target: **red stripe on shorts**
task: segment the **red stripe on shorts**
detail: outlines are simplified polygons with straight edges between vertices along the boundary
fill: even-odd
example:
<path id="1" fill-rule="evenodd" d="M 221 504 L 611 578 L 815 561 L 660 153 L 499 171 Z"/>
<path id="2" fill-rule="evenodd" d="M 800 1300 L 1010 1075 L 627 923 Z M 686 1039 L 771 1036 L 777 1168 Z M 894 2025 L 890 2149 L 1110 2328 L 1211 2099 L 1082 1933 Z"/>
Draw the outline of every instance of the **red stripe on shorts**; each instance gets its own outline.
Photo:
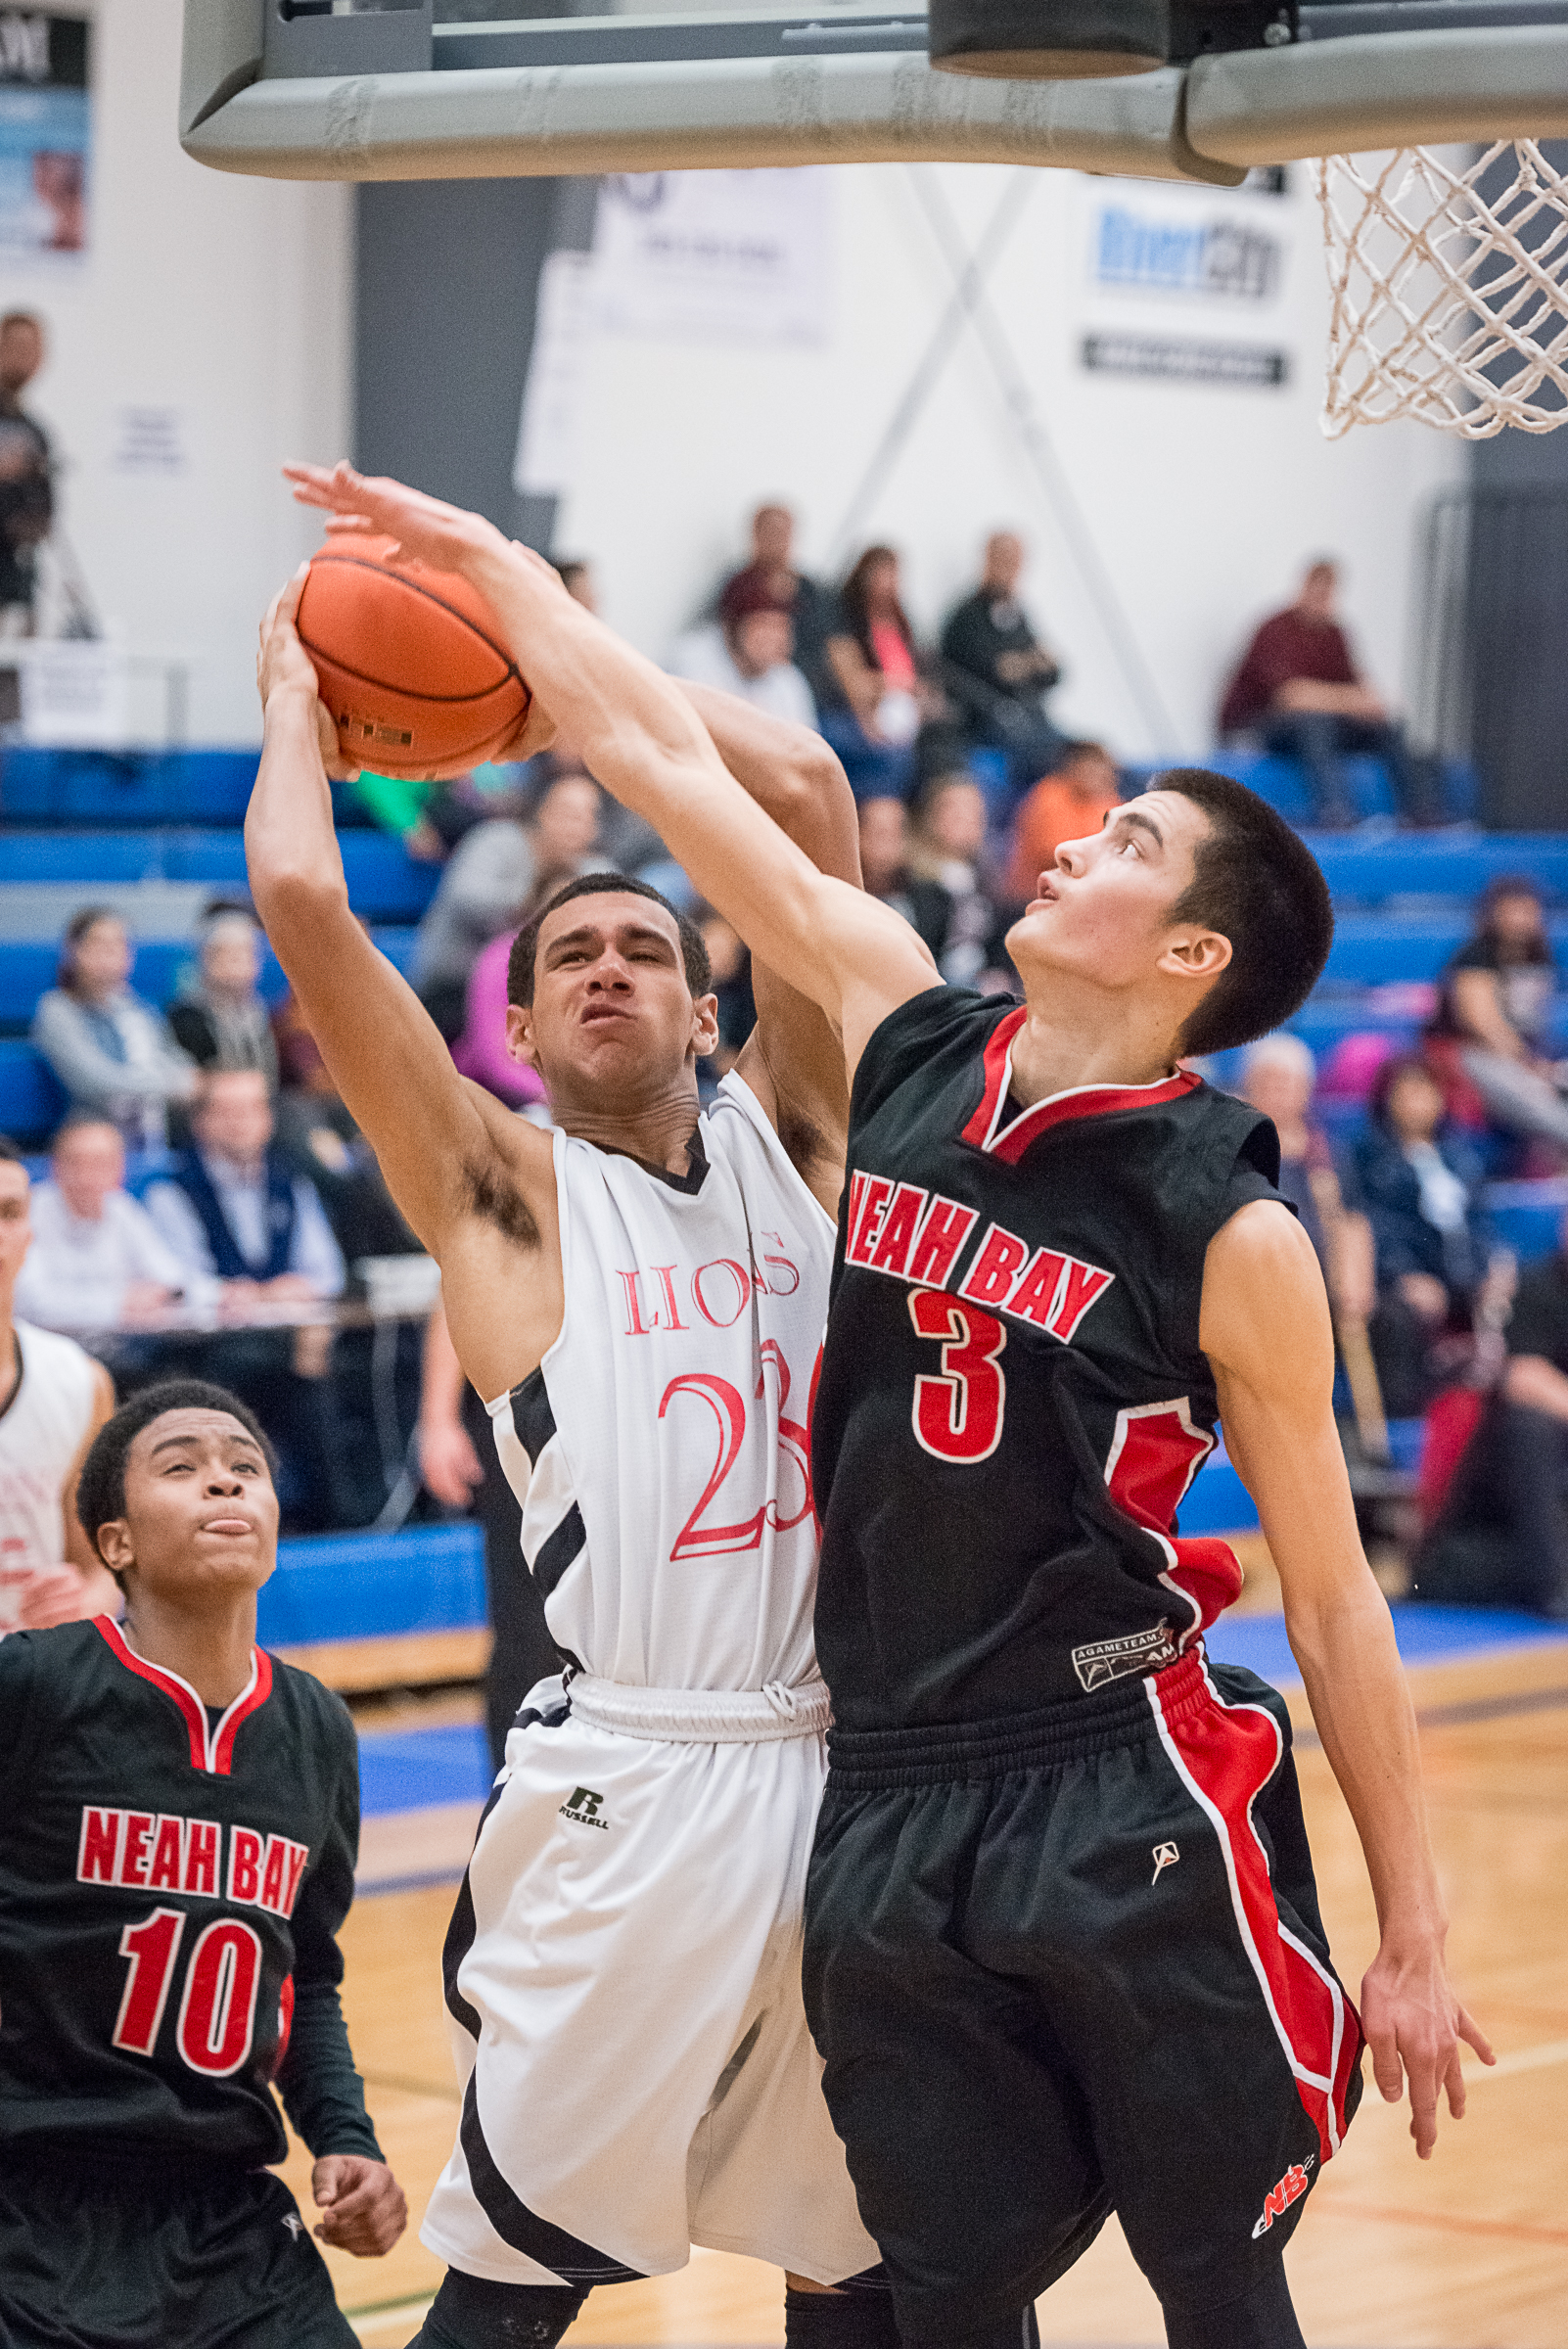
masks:
<path id="1" fill-rule="evenodd" d="M 1317 2131 L 1322 2162 L 1338 2150 L 1346 2126 L 1345 2100 L 1361 2041 L 1355 2007 L 1324 1965 L 1281 1923 L 1266 1853 L 1252 1819 L 1252 1806 L 1271 1778 L 1282 1753 L 1282 1735 L 1272 1715 L 1264 1706 L 1223 1703 L 1204 1670 L 1205 1704 L 1174 1707 L 1170 1719 L 1161 1701 L 1159 1675 L 1144 1681 L 1163 1742 L 1176 1770 L 1214 1826 L 1222 1853 L 1237 1928 L 1306 2111 Z"/>

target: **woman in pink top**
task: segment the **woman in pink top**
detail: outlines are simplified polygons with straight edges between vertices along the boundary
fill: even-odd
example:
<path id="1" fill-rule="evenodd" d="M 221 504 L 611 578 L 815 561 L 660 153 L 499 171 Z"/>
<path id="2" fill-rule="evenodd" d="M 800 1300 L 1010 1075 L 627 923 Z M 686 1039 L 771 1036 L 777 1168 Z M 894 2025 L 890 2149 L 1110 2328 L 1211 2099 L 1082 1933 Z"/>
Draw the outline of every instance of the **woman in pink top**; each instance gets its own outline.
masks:
<path id="1" fill-rule="evenodd" d="M 507 977 L 510 950 L 516 932 L 495 937 L 482 951 L 471 974 L 467 992 L 465 1031 L 452 1046 L 452 1058 L 459 1071 L 514 1108 L 521 1109 L 547 1098 L 541 1078 L 531 1066 L 513 1060 L 506 1049 Z"/>
<path id="2" fill-rule="evenodd" d="M 825 648 L 831 672 L 844 698 L 841 709 L 822 711 L 822 730 L 842 759 L 856 796 L 905 796 L 913 778 L 913 744 L 923 722 L 944 714 L 943 697 L 921 678 L 912 629 L 901 603 L 899 557 L 891 546 L 869 547 L 853 565 L 840 591 L 841 622 Z"/>

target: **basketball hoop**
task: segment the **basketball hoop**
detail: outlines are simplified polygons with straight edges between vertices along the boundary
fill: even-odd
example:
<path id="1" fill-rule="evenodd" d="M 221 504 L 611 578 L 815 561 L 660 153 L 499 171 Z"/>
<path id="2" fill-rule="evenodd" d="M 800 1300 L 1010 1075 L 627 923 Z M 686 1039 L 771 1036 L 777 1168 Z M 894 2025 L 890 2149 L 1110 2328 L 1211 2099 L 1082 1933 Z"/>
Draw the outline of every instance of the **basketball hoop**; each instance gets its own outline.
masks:
<path id="1" fill-rule="evenodd" d="M 1543 434 L 1568 421 L 1568 178 L 1553 170 L 1534 141 L 1499 141 L 1461 167 L 1429 149 L 1403 149 L 1384 156 L 1330 156 L 1316 164 L 1332 302 L 1322 432 L 1338 438 L 1354 425 L 1408 417 L 1471 439 L 1491 438 L 1506 427 Z"/>

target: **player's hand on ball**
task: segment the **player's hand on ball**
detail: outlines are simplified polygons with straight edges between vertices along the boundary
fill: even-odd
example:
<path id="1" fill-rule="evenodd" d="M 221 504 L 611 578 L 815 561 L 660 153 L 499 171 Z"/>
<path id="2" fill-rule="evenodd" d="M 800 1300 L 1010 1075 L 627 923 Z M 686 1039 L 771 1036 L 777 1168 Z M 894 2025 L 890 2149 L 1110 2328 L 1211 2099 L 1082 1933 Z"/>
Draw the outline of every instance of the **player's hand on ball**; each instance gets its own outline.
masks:
<path id="1" fill-rule="evenodd" d="M 1462 2041 L 1489 2066 L 1498 2060 L 1490 2043 L 1456 1998 L 1448 1983 L 1440 1948 L 1433 1943 L 1403 1953 L 1385 1941 L 1361 1984 L 1361 2019 L 1377 2088 L 1386 2102 L 1399 2102 L 1407 2080 L 1411 2112 L 1410 2131 L 1419 2158 L 1428 2159 L 1435 2147 L 1440 2096 L 1446 2093 L 1452 2117 L 1462 2118 L 1466 2104 L 1459 2047 Z"/>
<path id="2" fill-rule="evenodd" d="M 381 2256 L 391 2249 L 407 2227 L 407 2209 L 404 2194 L 388 2165 L 361 2155 L 329 2155 L 314 2163 L 311 2193 L 323 2216 L 314 2233 L 320 2240 L 358 2257 Z"/>
<path id="3" fill-rule="evenodd" d="M 351 780 L 360 772 L 358 764 L 345 760 L 333 719 L 319 697 L 316 671 L 297 632 L 297 617 L 309 567 L 303 564 L 273 599 L 260 625 L 257 661 L 257 685 L 264 713 L 275 698 L 295 693 L 308 696 L 313 707 L 319 748 L 326 772 L 335 780 Z"/>
<path id="4" fill-rule="evenodd" d="M 401 558 L 422 561 L 438 569 L 460 573 L 477 552 L 504 548 L 507 543 L 495 527 L 482 517 L 430 496 L 388 477 L 361 477 L 344 459 L 334 468 L 293 464 L 282 468 L 298 501 L 328 513 L 328 530 L 336 535 L 372 534 L 395 539 Z"/>

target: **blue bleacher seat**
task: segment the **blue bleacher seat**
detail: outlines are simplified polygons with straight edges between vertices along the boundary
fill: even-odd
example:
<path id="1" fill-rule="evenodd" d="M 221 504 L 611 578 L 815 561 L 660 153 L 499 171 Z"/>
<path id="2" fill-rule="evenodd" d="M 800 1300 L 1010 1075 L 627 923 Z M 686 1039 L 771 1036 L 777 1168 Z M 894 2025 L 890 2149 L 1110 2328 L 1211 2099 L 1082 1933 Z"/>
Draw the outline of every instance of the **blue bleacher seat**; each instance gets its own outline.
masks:
<path id="1" fill-rule="evenodd" d="M 115 753 L 13 746 L 0 758 L 0 813 L 8 823 L 241 823 L 254 779 L 258 754 L 254 749 Z"/>
<path id="2" fill-rule="evenodd" d="M 31 1142 L 44 1138 L 60 1121 L 68 1105 L 67 1097 L 48 1066 L 25 1040 L 0 1040 L 0 1131 L 14 1140 Z"/>
<path id="3" fill-rule="evenodd" d="M 243 833 L 235 829 L 0 831 L 0 881 L 80 886 L 85 893 L 97 887 L 158 880 L 200 884 L 243 896 L 248 889 Z M 417 922 L 429 903 L 439 879 L 439 867 L 411 858 L 399 841 L 376 832 L 348 832 L 340 843 L 353 910 L 375 921 Z"/>
<path id="4" fill-rule="evenodd" d="M 476 1524 L 464 1522 L 407 1528 L 395 1534 L 365 1533 L 300 1538 L 279 1543 L 278 1570 L 258 1593 L 258 1635 L 267 1647 L 477 1628 L 486 1621 L 483 1535 Z"/>

